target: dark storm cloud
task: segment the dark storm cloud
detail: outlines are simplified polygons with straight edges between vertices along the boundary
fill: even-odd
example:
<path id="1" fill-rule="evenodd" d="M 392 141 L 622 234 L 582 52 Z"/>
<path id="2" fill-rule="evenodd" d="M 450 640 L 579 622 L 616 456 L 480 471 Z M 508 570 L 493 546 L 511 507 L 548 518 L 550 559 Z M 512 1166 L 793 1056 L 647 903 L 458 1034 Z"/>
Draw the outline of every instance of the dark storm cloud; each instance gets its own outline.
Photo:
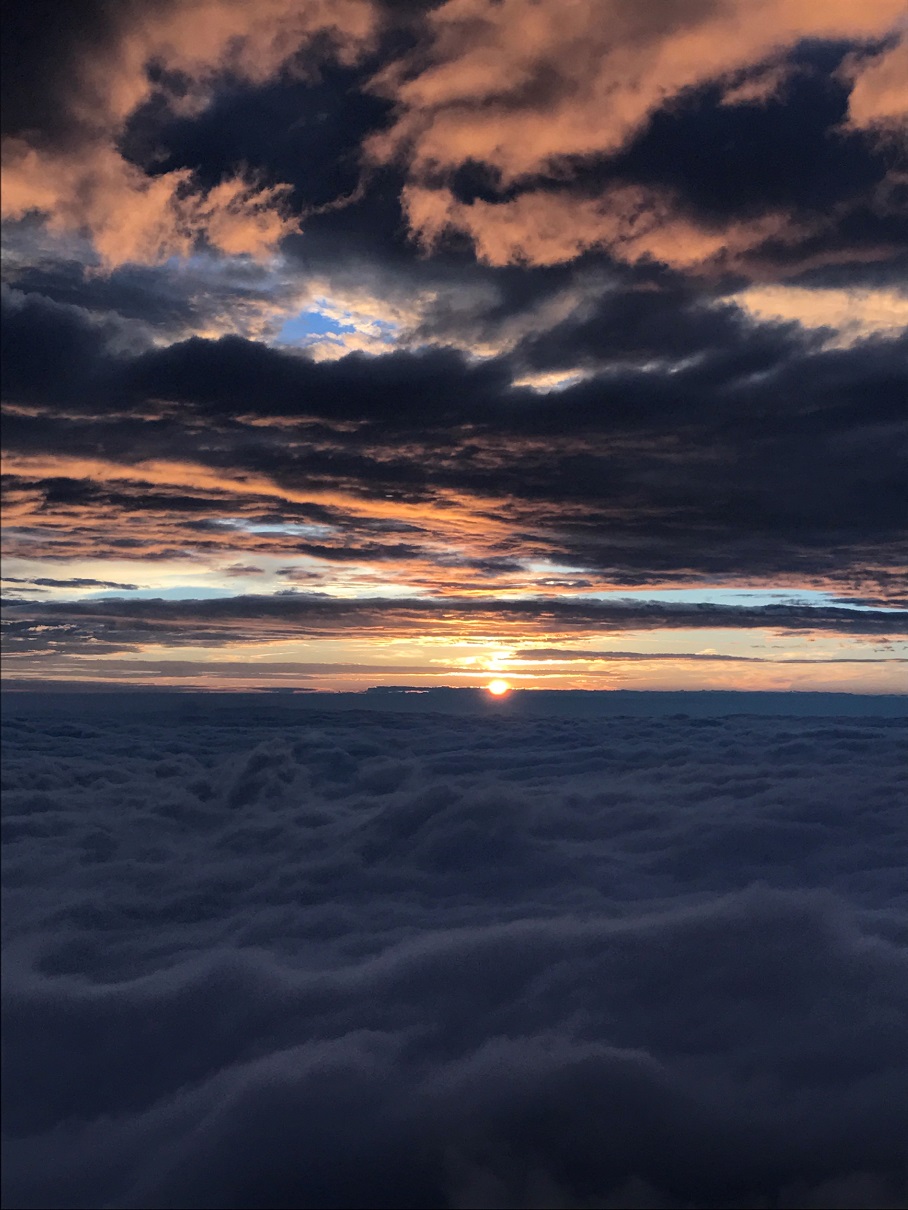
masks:
<path id="1" fill-rule="evenodd" d="M 157 486 L 140 480 L 127 485 L 99 484 L 87 479 L 64 476 L 36 479 L 7 473 L 2 482 L 4 495 L 11 497 L 21 494 L 33 496 L 40 501 L 39 510 L 52 516 L 56 509 L 72 507 L 98 507 L 116 513 L 139 513 L 169 515 L 195 534 L 226 534 L 234 525 L 224 520 L 225 511 L 237 510 L 250 524 L 273 525 L 295 521 L 336 523 L 340 518 L 337 511 L 314 504 L 300 504 L 285 500 L 280 500 L 280 511 L 265 511 L 275 500 L 265 495 L 261 498 L 237 497 L 230 493 L 192 494 L 171 488 Z M 363 527 L 369 528 L 369 518 L 364 518 Z M 197 515 L 206 513 L 216 514 L 211 518 Z"/>
<path id="2" fill-rule="evenodd" d="M 55 258 L 48 258 L 44 249 L 33 247 L 25 225 L 10 225 L 7 240 L 10 264 L 4 275 L 10 287 L 27 296 L 77 308 L 83 317 L 93 316 L 109 324 L 116 323 L 121 344 L 129 340 L 134 348 L 145 348 L 154 340 L 176 340 L 228 317 L 236 330 L 246 331 L 261 323 L 263 308 L 275 303 L 267 270 L 251 263 L 233 265 L 230 274 L 187 269 L 177 274 L 156 266 L 126 265 L 106 274 L 98 273 L 93 257 L 66 255 L 62 249 Z"/>
<path id="3" fill-rule="evenodd" d="M 757 330 L 737 306 L 728 305 L 681 282 L 666 282 L 660 289 L 632 288 L 605 291 L 592 305 L 541 332 L 526 336 L 514 352 L 515 359 L 533 369 L 602 367 L 610 363 L 660 361 L 668 363 L 695 357 L 726 355 L 736 349 L 751 359 L 753 371 L 773 366 L 794 353 L 822 343 L 822 337 L 809 337 L 792 326 L 769 325 Z"/>
<path id="4" fill-rule="evenodd" d="M 755 325 L 730 305 L 707 305 L 677 287 L 667 293 L 630 291 L 603 298 L 585 320 L 566 320 L 546 334 L 527 339 L 514 355 L 475 364 L 450 348 L 376 357 L 355 354 L 329 364 L 234 337 L 190 340 L 136 354 L 110 352 L 110 335 L 80 309 L 18 294 L 7 298 L 4 383 L 10 401 L 28 408 L 7 418 L 4 435 L 9 453 L 112 459 L 126 465 L 173 454 L 229 474 L 256 473 L 274 483 L 274 500 L 316 484 L 369 498 L 438 502 L 445 491 L 509 501 L 516 536 L 499 557 L 515 558 L 531 533 L 555 559 L 576 567 L 677 571 L 681 568 L 760 574 L 811 566 L 817 575 L 870 560 L 884 574 L 902 563 L 906 339 L 866 341 L 848 349 L 822 348 L 789 325 Z M 565 390 L 543 394 L 509 385 L 522 366 L 559 364 L 596 363 L 600 373 Z M 159 502 L 174 514 L 221 507 L 183 490 Z M 632 368 L 620 359 L 653 357 L 664 342 L 681 364 Z M 134 512 L 147 493 L 106 486 L 108 497 Z M 321 543 L 338 559 L 369 551 L 359 543 Z M 561 517 L 556 539 L 534 514 Z"/>
<path id="5" fill-rule="evenodd" d="M 303 214 L 354 193 L 361 178 L 360 144 L 366 133 L 384 123 L 389 104 L 362 92 L 365 72 L 326 66 L 319 71 L 317 80 L 285 80 L 258 87 L 237 85 L 222 88 L 203 113 L 182 118 L 168 113 L 153 101 L 133 114 L 120 142 L 125 155 L 153 173 L 189 168 L 208 188 L 233 175 L 241 164 L 261 178 L 293 184 L 295 207 Z M 373 206 L 370 215 L 373 237 L 378 235 L 373 216 L 381 208 Z"/>
<path id="6" fill-rule="evenodd" d="M 819 631 L 845 635 L 893 637 L 908 634 L 908 615 L 904 611 L 836 608 L 819 605 L 740 606 L 621 600 L 612 602 L 577 599 L 481 599 L 446 597 L 435 599 L 340 599 L 317 593 L 290 592 L 266 596 L 244 596 L 198 600 L 129 599 L 65 602 L 9 602 L 3 626 L 5 647 L 10 653 L 38 651 L 77 652 L 85 643 L 112 643 L 121 648 L 152 642 L 175 646 L 220 645 L 245 641 L 377 633 L 402 636 L 429 633 L 449 633 L 453 619 L 466 629 L 475 624 L 507 634 L 516 626 L 526 632 L 603 633 L 628 630 L 699 629 L 768 629 L 791 633 Z"/>
<path id="7" fill-rule="evenodd" d="M 871 718 L 520 718 L 322 710 L 313 702 L 281 707 L 270 698 L 79 697 L 78 721 L 61 699 L 21 698 L 4 710 L 5 981 L 5 1205 L 514 1207 L 898 1206 L 904 1204 L 908 977 L 901 875 L 906 839 L 898 792 L 903 721 Z"/>
<path id="8" fill-rule="evenodd" d="M 768 662 L 768 657 L 721 654 L 713 652 L 690 653 L 670 652 L 647 652 L 596 650 L 577 648 L 534 648 L 516 651 L 514 658 L 532 663 L 559 662 L 579 662 L 652 661 L 700 661 L 761 663 Z M 825 658 L 822 662 L 850 662 L 854 657 L 843 657 L 842 660 Z M 908 659 L 895 658 L 891 662 L 908 662 Z M 801 662 L 815 662 L 809 659 Z M 883 657 L 887 662 L 889 657 Z"/>
<path id="9" fill-rule="evenodd" d="M 478 414 L 489 398 L 504 391 L 509 379 L 509 366 L 499 362 L 470 368 L 455 350 L 433 350 L 421 354 L 391 353 L 379 359 L 354 355 L 336 363 L 316 363 L 301 355 L 230 336 L 214 341 L 195 338 L 128 358 L 106 357 L 107 333 L 80 308 L 52 303 L 36 294 L 4 293 L 4 393 L 9 400 L 57 406 L 63 402 L 102 415 L 113 406 L 143 412 L 150 399 L 190 404 L 211 416 L 257 413 L 295 418 L 368 419 L 390 423 L 399 415 L 403 423 L 417 413 L 440 427 Z M 431 387 L 435 409 L 426 417 L 425 396 Z M 468 390 L 478 397 L 473 401 L 464 396 Z"/>
<path id="10" fill-rule="evenodd" d="M 4 334 L 2 352 L 3 398 L 16 402 L 40 402 L 57 407 L 71 402 L 83 406 L 89 402 L 85 396 L 102 372 L 104 351 L 110 334 L 81 307 L 54 302 L 37 294 L 22 295 L 19 291 L 4 289 L 2 295 L 2 323 Z"/>
<path id="11" fill-rule="evenodd" d="M 864 421 L 883 423 L 902 419 L 906 337 L 869 341 L 849 349 L 824 349 L 790 324 L 757 324 L 729 305 L 710 306 L 681 291 L 665 294 L 631 291 L 602 299 L 588 319 L 566 321 L 547 335 L 527 339 L 523 348 L 535 367 L 587 358 L 618 363 L 609 372 L 561 391 L 542 394 L 510 386 L 511 376 L 523 370 L 522 352 L 474 364 L 453 348 L 392 352 L 377 358 L 355 353 L 334 362 L 314 362 L 307 357 L 229 335 L 214 341 L 197 338 L 131 355 L 111 356 L 109 333 L 78 308 L 51 303 L 39 296 L 9 292 L 4 298 L 4 375 L 7 398 L 49 406 L 62 401 L 101 417 L 109 410 L 147 411 L 150 401 L 191 405 L 211 419 L 260 415 L 291 419 L 358 420 L 417 431 L 471 424 L 479 431 L 534 434 L 646 430 L 649 425 L 711 423 L 725 432 L 740 427 L 750 436 L 759 420 L 773 422 L 767 435 L 818 434 Z M 667 364 L 637 369 L 628 360 L 650 361 L 662 347 Z"/>
<path id="12" fill-rule="evenodd" d="M 315 543 L 300 542 L 295 545 L 296 552 L 312 558 L 343 562 L 360 562 L 376 560 L 405 560 L 419 557 L 423 552 L 422 548 L 416 545 L 403 543 L 390 544 L 376 543 L 361 545 L 342 545 L 332 546 Z"/>
<path id="13" fill-rule="evenodd" d="M 78 589 L 89 588 L 135 590 L 138 586 L 134 584 L 100 580 L 82 577 L 59 579 L 44 577 L 14 577 L 2 576 L 2 584 L 16 584 L 22 586 L 32 586 L 40 588 L 74 588 Z"/>
<path id="14" fill-rule="evenodd" d="M 61 5 L 51 0 L 30 0 L 21 3 L 14 1 L 3 6 L 2 68 L 0 72 L 2 105 L 2 135 L 14 137 L 26 137 L 40 144 L 74 142 L 84 136 L 83 123 L 73 109 L 84 83 L 80 71 L 83 56 L 88 52 L 98 53 L 112 46 L 125 23 L 139 8 L 132 0 L 83 0 L 77 5 Z"/>
<path id="15" fill-rule="evenodd" d="M 657 111 L 644 131 L 610 163 L 613 171 L 644 183 L 666 185 L 678 190 L 691 206 L 717 219 L 775 206 L 812 209 L 864 196 L 882 180 L 888 166 L 886 154 L 855 133 L 842 130 L 848 111 L 848 84 L 837 72 L 848 49 L 846 43 L 806 46 L 788 58 L 778 91 L 747 104 L 723 104 L 725 89 L 713 86 L 686 94 L 674 107 Z"/>

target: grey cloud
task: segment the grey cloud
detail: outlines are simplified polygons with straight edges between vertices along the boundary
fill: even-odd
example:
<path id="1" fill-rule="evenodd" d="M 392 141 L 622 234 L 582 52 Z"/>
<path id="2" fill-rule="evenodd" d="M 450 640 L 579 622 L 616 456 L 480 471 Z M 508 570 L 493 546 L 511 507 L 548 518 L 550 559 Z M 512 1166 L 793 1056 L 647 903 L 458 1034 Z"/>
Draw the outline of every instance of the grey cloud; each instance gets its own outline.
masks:
<path id="1" fill-rule="evenodd" d="M 5 421 L 5 440 L 12 456 L 107 458 L 134 471 L 133 487 L 36 481 L 51 516 L 66 504 L 92 510 L 118 506 L 136 517 L 146 509 L 164 512 L 178 531 L 199 523 L 199 515 L 241 506 L 228 490 L 209 500 L 200 490 L 155 491 L 142 483 L 142 462 L 181 455 L 230 479 L 249 475 L 271 485 L 273 511 L 294 512 L 287 498 L 319 487 L 376 502 L 391 499 L 440 505 L 452 491 L 469 503 L 495 499 L 510 531 L 502 557 L 517 560 L 527 546 L 560 563 L 630 581 L 636 576 L 809 574 L 882 584 L 904 561 L 904 340 L 872 341 L 850 350 L 818 349 L 788 327 L 747 323 L 731 308 L 708 305 L 678 288 L 618 296 L 601 303 L 621 331 L 628 314 L 654 334 L 639 356 L 648 358 L 666 328 L 678 327 L 689 354 L 677 364 L 603 366 L 588 380 L 547 395 L 511 385 L 522 364 L 516 355 L 474 364 L 452 349 L 347 358 L 329 365 L 234 337 L 213 341 L 195 339 L 133 356 L 110 354 L 101 329 L 76 311 L 31 295 L 10 304 L 4 388 L 17 409 Z M 568 356 L 576 336 L 594 360 L 615 343 L 594 315 L 580 334 L 562 324 L 550 339 Z M 348 542 L 308 544 L 316 558 L 409 556 L 413 547 Z M 687 328 L 672 319 L 680 306 Z"/>
<path id="2" fill-rule="evenodd" d="M 46 577 L 14 577 L 4 576 L 1 583 L 44 588 L 83 589 L 87 588 L 136 590 L 139 585 L 110 581 L 105 581 L 89 578 L 80 577 L 64 579 L 58 579 Z"/>
<path id="3" fill-rule="evenodd" d="M 332 710 L 260 699 L 141 695 L 65 701 L 22 695 L 5 710 L 5 851 L 6 1204 L 20 1206 L 604 1206 L 899 1206 L 904 1198 L 908 977 L 900 868 L 908 854 L 898 788 L 904 720 L 752 717 L 518 718 L 488 710 L 463 716 Z"/>
<path id="4" fill-rule="evenodd" d="M 770 629 L 785 632 L 827 631 L 844 634 L 889 637 L 905 635 L 908 617 L 904 611 L 789 604 L 747 606 L 631 600 L 606 601 L 576 598 L 549 598 L 485 600 L 476 598 L 337 598 L 325 594 L 292 590 L 271 595 L 250 595 L 199 600 L 129 599 L 64 602 L 7 602 L 3 627 L 5 647 L 10 652 L 39 649 L 77 650 L 87 640 L 130 645 L 151 640 L 173 646 L 217 644 L 251 640 L 346 634 L 353 628 L 362 633 L 409 634 L 449 631 L 452 617 L 464 623 L 479 620 L 506 633 L 509 626 L 519 623 L 524 641 L 527 630 L 595 633 L 631 629 Z"/>
<path id="5" fill-rule="evenodd" d="M 516 651 L 517 658 L 537 662 L 636 660 L 715 660 L 737 662 L 761 662 L 763 657 L 695 653 L 665 652 L 658 651 L 649 653 L 628 651 L 591 650 L 564 648 L 537 648 Z"/>

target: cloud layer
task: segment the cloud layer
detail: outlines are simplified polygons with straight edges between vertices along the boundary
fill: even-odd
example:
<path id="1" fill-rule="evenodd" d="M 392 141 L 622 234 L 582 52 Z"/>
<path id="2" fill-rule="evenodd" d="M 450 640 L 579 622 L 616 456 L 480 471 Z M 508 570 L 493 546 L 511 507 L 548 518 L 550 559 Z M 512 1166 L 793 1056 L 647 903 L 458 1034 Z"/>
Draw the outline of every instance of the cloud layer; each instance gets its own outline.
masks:
<path id="1" fill-rule="evenodd" d="M 5 1204 L 12 1206 L 663 1206 L 899 1206 L 905 1192 L 905 1016 L 908 993 L 901 858 L 906 841 L 900 802 L 899 719 L 665 718 L 554 719 L 324 711 L 251 698 L 82 699 L 77 723 L 62 700 L 19 698 L 5 712 L 6 957 Z"/>
<path id="2" fill-rule="evenodd" d="M 320 362 L 235 337 L 186 341 L 131 354 L 111 352 L 111 334 L 70 307 L 11 292 L 7 305 L 6 391 L 15 408 L 6 428 L 7 466 L 23 554 L 45 519 L 60 530 L 60 554 L 110 550 L 94 518 L 126 509 L 148 517 L 147 548 L 229 540 L 234 550 L 413 559 L 443 553 L 438 544 L 468 560 L 534 559 L 586 570 L 668 574 L 678 571 L 835 574 L 845 580 L 864 567 L 881 582 L 898 567 L 905 513 L 896 505 L 903 473 L 904 338 L 824 351 L 785 325 L 752 326 L 732 307 L 681 309 L 622 297 L 605 300 L 587 322 L 567 321 L 523 343 L 520 355 L 475 363 L 449 348 Z M 635 359 L 668 354 L 670 340 L 697 351 L 686 367 L 602 364 L 597 375 L 547 396 L 514 384 L 515 362 L 542 369 L 600 357 L 605 326 Z M 293 523 L 309 523 L 314 538 L 303 542 Z M 46 509 L 50 489 L 59 508 Z"/>

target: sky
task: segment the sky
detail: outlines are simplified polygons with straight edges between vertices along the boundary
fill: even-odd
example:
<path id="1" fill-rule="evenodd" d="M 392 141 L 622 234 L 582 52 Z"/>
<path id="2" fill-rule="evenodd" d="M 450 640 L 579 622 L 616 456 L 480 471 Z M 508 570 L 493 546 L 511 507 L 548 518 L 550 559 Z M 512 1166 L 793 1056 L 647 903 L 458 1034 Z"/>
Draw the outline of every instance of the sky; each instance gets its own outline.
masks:
<path id="1" fill-rule="evenodd" d="M 4 675 L 18 687 L 65 683 L 353 690 L 385 685 L 571 688 L 903 691 L 906 683 L 906 353 L 908 349 L 908 26 L 903 0 L 661 0 L 657 5 L 611 0 L 258 0 L 24 0 L 5 4 L 2 71 Z"/>

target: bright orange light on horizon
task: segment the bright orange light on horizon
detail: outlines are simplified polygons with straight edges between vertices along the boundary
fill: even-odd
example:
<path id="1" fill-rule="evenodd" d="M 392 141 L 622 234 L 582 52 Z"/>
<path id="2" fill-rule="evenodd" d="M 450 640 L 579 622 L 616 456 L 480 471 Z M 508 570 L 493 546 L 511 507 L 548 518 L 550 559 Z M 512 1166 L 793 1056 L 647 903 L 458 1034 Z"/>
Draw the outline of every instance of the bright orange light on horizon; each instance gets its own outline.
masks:
<path id="1" fill-rule="evenodd" d="M 486 687 L 488 692 L 494 696 L 502 696 L 511 691 L 511 685 L 506 681 L 501 679 L 497 679 L 490 682 Z"/>

